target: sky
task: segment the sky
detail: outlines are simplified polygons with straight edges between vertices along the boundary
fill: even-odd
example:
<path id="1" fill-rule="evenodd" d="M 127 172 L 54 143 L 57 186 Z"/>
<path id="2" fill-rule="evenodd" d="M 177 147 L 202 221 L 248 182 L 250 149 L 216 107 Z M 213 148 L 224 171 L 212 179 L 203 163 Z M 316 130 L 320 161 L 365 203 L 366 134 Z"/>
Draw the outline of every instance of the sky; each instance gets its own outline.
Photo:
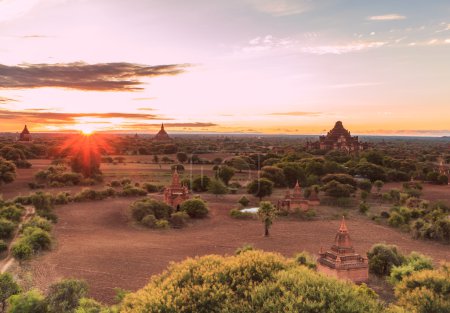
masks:
<path id="1" fill-rule="evenodd" d="M 26 123 L 32 132 L 80 130 L 155 132 L 163 122 L 168 132 L 236 132 L 282 134 L 320 134 L 331 128 L 337 120 L 342 120 L 345 127 L 355 134 L 376 134 L 437 136 L 450 135 L 450 0 L 394 0 L 163 0 L 0 0 L 0 132 L 20 131 Z"/>

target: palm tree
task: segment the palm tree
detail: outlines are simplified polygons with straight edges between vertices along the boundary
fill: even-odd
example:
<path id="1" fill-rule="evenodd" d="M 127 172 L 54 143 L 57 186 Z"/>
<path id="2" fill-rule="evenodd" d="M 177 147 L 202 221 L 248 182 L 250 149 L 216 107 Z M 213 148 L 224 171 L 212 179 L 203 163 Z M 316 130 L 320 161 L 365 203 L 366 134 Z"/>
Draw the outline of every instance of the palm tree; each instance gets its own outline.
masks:
<path id="1" fill-rule="evenodd" d="M 266 201 L 262 201 L 264 202 L 260 202 L 260 206 L 258 212 L 258 214 L 260 218 L 264 225 L 265 231 L 265 237 L 269 236 L 269 229 L 273 223 L 273 221 L 276 216 L 276 208 L 271 204 L 273 203 Z"/>

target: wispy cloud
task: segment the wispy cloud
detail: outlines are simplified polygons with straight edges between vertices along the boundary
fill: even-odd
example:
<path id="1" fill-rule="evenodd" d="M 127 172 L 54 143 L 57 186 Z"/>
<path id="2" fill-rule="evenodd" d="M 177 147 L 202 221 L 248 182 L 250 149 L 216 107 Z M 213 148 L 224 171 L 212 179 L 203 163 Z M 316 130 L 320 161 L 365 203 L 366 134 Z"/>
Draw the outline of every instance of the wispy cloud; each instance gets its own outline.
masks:
<path id="1" fill-rule="evenodd" d="M 249 4 L 259 11 L 265 13 L 275 16 L 286 16 L 298 14 L 303 13 L 312 9 L 312 0 L 279 0 L 275 1 L 271 0 L 246 0 Z"/>
<path id="2" fill-rule="evenodd" d="M 54 124 L 59 122 L 66 123 L 76 122 L 79 118 L 95 118 L 104 119 L 119 118 L 139 120 L 160 120 L 164 117 L 155 114 L 141 113 L 122 113 L 118 112 L 106 113 L 67 113 L 53 112 L 38 110 L 32 110 L 16 111 L 0 109 L 0 120 L 23 120 L 38 123 L 50 122 Z M 163 119 L 167 121 L 167 118 Z"/>
<path id="3" fill-rule="evenodd" d="M 137 110 L 142 111 L 152 111 L 155 109 L 147 107 L 143 107 L 141 108 L 137 108 Z"/>
<path id="4" fill-rule="evenodd" d="M 18 101 L 10 98 L 2 97 L 0 95 L 0 104 L 4 104 L 6 103 L 13 102 Z"/>
<path id="5" fill-rule="evenodd" d="M 196 128 L 211 127 L 215 127 L 220 125 L 213 123 L 195 122 L 191 123 L 187 122 L 189 123 L 164 123 L 165 128 L 166 127 L 183 128 Z M 134 128 L 151 127 L 160 127 L 161 125 L 162 124 L 148 123 L 136 123 L 132 124 L 124 124 L 121 126 Z"/>
<path id="6" fill-rule="evenodd" d="M 296 111 L 292 112 L 282 112 L 270 113 L 266 115 L 279 116 L 318 116 L 322 114 L 321 112 L 309 112 L 299 111 Z"/>
<path id="7" fill-rule="evenodd" d="M 380 82 L 360 82 L 356 83 L 352 83 L 338 84 L 326 86 L 329 88 L 336 89 L 355 88 L 360 87 L 364 87 L 377 86 L 383 84 Z"/>
<path id="8" fill-rule="evenodd" d="M 371 42 L 354 42 L 346 44 L 340 45 L 328 45 L 312 46 L 301 48 L 302 52 L 312 54 L 323 55 L 330 54 L 334 54 L 339 55 L 349 53 L 356 52 L 369 49 L 378 48 L 383 46 L 387 44 L 387 42 L 377 41 L 373 41 Z"/>
<path id="9" fill-rule="evenodd" d="M 384 15 L 371 16 L 366 19 L 373 21 L 387 21 L 398 20 L 402 20 L 406 19 L 406 16 L 398 14 L 386 14 Z"/>
<path id="10" fill-rule="evenodd" d="M 131 100 L 138 101 L 145 101 L 154 100 L 157 98 L 155 97 L 137 97 L 139 98 L 134 98 Z"/>
<path id="11" fill-rule="evenodd" d="M 9 89 L 17 88 L 22 89 L 48 87 L 52 87 L 96 91 L 133 91 L 142 90 L 142 78 L 169 75 L 176 75 L 184 72 L 188 64 L 176 64 L 151 66 L 139 64 L 127 63 L 111 63 L 89 64 L 81 62 L 75 63 L 41 64 L 26 64 L 14 66 L 4 65 L 0 64 L 0 88 Z"/>

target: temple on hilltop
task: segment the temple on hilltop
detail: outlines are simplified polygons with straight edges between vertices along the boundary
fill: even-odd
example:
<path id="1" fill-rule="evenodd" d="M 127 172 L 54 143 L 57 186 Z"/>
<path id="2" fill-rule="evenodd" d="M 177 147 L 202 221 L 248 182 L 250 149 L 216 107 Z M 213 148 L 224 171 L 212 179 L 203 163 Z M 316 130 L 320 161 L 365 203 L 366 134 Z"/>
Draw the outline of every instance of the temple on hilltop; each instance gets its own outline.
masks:
<path id="1" fill-rule="evenodd" d="M 367 149 L 367 144 L 360 142 L 358 136 L 351 136 L 351 133 L 346 129 L 344 127 L 341 121 L 337 121 L 333 129 L 328 132 L 326 136 L 320 136 L 318 142 L 307 142 L 307 149 L 333 150 L 338 150 L 348 152 L 356 152 Z"/>
<path id="2" fill-rule="evenodd" d="M 278 201 L 277 208 L 282 211 L 290 213 L 294 213 L 299 210 L 307 211 L 311 205 L 319 205 L 320 203 L 316 190 L 313 190 L 309 199 L 304 198 L 298 180 L 295 186 L 293 192 L 288 189 L 284 198 L 284 199 Z"/>
<path id="3" fill-rule="evenodd" d="M 169 205 L 179 210 L 181 203 L 189 199 L 189 191 L 187 187 L 181 185 L 179 175 L 176 169 L 175 169 L 172 175 L 172 180 L 171 185 L 165 188 L 164 193 L 164 202 Z"/>
<path id="4" fill-rule="evenodd" d="M 23 130 L 22 131 L 19 135 L 18 141 L 25 142 L 31 142 L 32 140 L 31 134 L 30 133 L 27 127 L 27 125 L 25 125 Z"/>
<path id="5" fill-rule="evenodd" d="M 364 282 L 368 280 L 368 263 L 367 259 L 356 253 L 353 247 L 345 221 L 345 218 L 343 217 L 340 227 L 336 235 L 334 244 L 331 249 L 324 252 L 321 247 L 318 262 L 318 270 L 323 273 L 330 276 L 355 282 Z"/>
<path id="6" fill-rule="evenodd" d="M 164 124 L 161 124 L 161 128 L 159 132 L 157 133 L 153 139 L 154 141 L 163 142 L 168 142 L 172 141 L 172 139 L 165 130 L 164 128 Z"/>

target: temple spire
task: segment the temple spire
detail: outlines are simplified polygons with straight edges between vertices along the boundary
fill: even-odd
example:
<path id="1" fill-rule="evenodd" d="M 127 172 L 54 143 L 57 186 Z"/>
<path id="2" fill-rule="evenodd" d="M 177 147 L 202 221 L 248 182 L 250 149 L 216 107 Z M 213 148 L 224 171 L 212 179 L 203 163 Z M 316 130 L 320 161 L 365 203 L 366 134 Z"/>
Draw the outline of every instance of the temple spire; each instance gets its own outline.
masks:
<path id="1" fill-rule="evenodd" d="M 340 233 L 348 233 L 348 229 L 345 222 L 345 218 L 343 215 L 339 230 Z"/>

